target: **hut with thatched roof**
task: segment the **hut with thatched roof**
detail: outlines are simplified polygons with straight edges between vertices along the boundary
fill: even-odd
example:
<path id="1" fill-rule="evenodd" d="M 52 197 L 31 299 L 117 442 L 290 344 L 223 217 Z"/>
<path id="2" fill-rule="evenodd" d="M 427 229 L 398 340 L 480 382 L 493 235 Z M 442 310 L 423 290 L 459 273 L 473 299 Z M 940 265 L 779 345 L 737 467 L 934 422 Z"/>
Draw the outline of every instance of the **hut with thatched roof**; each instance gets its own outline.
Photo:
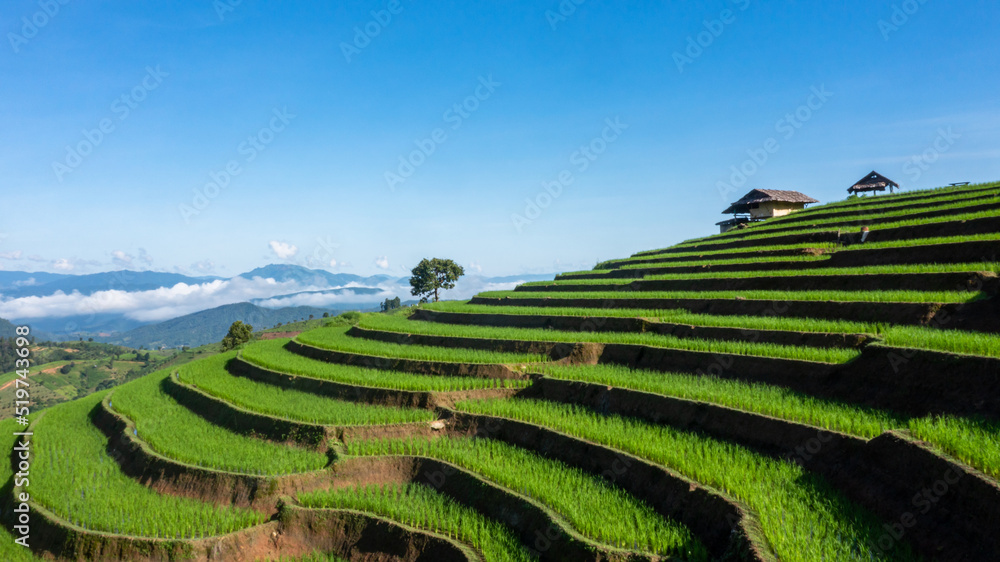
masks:
<path id="1" fill-rule="evenodd" d="M 754 189 L 724 210 L 722 214 L 733 214 L 735 218 L 717 223 L 721 232 L 726 232 L 743 224 L 789 214 L 797 210 L 804 209 L 807 204 L 819 202 L 817 200 L 796 191 Z"/>
<path id="2" fill-rule="evenodd" d="M 876 193 L 888 189 L 891 194 L 894 188 L 898 189 L 900 185 L 891 180 L 874 171 L 873 171 L 848 189 L 848 192 L 854 195 L 865 192 L 871 192 Z"/>

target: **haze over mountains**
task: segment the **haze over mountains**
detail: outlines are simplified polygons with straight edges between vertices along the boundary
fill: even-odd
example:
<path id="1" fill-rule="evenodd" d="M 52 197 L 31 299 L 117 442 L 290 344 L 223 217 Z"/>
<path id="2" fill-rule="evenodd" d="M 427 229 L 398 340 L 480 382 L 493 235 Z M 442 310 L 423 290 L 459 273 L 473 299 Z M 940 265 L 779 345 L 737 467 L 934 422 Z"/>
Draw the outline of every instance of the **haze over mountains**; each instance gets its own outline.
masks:
<path id="1" fill-rule="evenodd" d="M 49 339 L 76 339 L 80 337 L 135 347 L 194 346 L 219 340 L 234 320 L 241 320 L 261 328 L 304 318 L 343 311 L 376 309 L 384 299 L 397 297 L 411 301 L 408 278 L 385 275 L 363 276 L 319 270 L 288 264 L 270 264 L 230 278 L 213 276 L 195 277 L 175 273 L 122 270 L 80 275 L 38 272 L 0 271 L 0 317 L 16 324 L 29 324 L 39 336 Z M 497 277 L 465 276 L 445 298 L 467 298 L 480 291 L 509 289 L 519 282 L 553 279 L 553 274 Z"/>

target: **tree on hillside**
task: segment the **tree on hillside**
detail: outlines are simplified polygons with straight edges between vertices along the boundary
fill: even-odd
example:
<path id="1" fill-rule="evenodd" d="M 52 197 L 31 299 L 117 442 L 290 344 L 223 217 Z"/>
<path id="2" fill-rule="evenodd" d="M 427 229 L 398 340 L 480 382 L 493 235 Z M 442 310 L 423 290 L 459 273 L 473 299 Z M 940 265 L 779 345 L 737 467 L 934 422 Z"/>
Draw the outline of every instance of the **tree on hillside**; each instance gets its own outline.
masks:
<path id="1" fill-rule="evenodd" d="M 245 324 L 241 321 L 235 321 L 230 327 L 228 332 L 221 342 L 222 351 L 226 351 L 234 349 L 247 342 L 252 338 L 253 328 L 250 324 Z"/>
<path id="2" fill-rule="evenodd" d="M 439 301 L 439 290 L 444 289 L 452 289 L 459 278 L 464 275 L 464 269 L 453 261 L 449 259 L 442 259 L 434 258 L 429 260 L 424 258 L 411 272 L 412 276 L 410 280 L 411 294 L 415 296 L 421 296 L 421 302 L 427 302 L 428 297 L 432 295 L 435 302 Z"/>
<path id="3" fill-rule="evenodd" d="M 401 301 L 399 297 L 396 297 L 392 299 L 386 298 L 385 300 L 381 305 L 381 312 L 387 312 L 401 307 Z"/>

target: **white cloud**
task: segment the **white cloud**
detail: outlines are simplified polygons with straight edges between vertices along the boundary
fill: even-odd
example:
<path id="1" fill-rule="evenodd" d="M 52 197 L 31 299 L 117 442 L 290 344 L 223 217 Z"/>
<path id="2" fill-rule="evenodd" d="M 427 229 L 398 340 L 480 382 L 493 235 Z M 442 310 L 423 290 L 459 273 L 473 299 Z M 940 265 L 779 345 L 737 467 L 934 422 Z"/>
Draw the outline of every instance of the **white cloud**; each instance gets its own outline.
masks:
<path id="1" fill-rule="evenodd" d="M 375 264 L 378 268 L 386 270 L 390 269 L 389 268 L 389 261 L 387 256 L 380 256 L 375 259 Z"/>
<path id="2" fill-rule="evenodd" d="M 149 253 L 145 249 L 140 247 L 139 250 L 138 260 L 148 266 L 151 266 L 153 262 L 153 259 Z"/>
<path id="3" fill-rule="evenodd" d="M 482 267 L 479 263 L 475 262 L 470 262 L 470 263 L 467 268 L 468 269 L 477 273 L 481 273 L 482 271 Z"/>
<path id="4" fill-rule="evenodd" d="M 201 260 L 203 261 L 196 262 L 191 265 L 191 269 L 200 274 L 211 274 L 215 272 L 216 265 L 213 261 L 209 260 Z"/>
<path id="5" fill-rule="evenodd" d="M 59 259 L 53 262 L 53 267 L 56 269 L 66 271 L 70 271 L 74 269 L 74 265 L 67 259 Z"/>
<path id="6" fill-rule="evenodd" d="M 322 287 L 304 286 L 292 281 L 278 283 L 273 279 L 255 278 L 251 280 L 238 277 L 230 280 L 219 280 L 198 284 L 179 283 L 173 286 L 144 291 L 129 292 L 121 290 L 99 291 L 87 296 L 77 292 L 68 294 L 60 291 L 48 296 L 31 296 L 0 301 L 0 317 L 19 319 L 57 317 L 111 313 L 122 314 L 131 319 L 151 322 L 164 320 L 224 305 L 309 290 L 316 290 Z"/>
<path id="7" fill-rule="evenodd" d="M 130 267 L 133 262 L 134 257 L 120 250 L 116 250 L 111 252 L 113 264 L 122 267 Z"/>
<path id="8" fill-rule="evenodd" d="M 272 251 L 281 259 L 288 259 L 294 256 L 299 249 L 294 245 L 277 241 L 270 241 L 269 245 Z"/>
<path id="9" fill-rule="evenodd" d="M 0 259 L 15 260 L 20 260 L 22 256 L 22 252 L 19 250 L 13 251 L 8 252 L 0 253 Z"/>
<path id="10" fill-rule="evenodd" d="M 336 259 L 331 259 L 329 263 L 329 267 L 334 268 L 338 267 L 338 263 Z"/>
<path id="11" fill-rule="evenodd" d="M 14 287 L 26 287 L 33 286 L 37 284 L 37 280 L 33 277 L 24 280 L 16 281 L 11 285 Z"/>

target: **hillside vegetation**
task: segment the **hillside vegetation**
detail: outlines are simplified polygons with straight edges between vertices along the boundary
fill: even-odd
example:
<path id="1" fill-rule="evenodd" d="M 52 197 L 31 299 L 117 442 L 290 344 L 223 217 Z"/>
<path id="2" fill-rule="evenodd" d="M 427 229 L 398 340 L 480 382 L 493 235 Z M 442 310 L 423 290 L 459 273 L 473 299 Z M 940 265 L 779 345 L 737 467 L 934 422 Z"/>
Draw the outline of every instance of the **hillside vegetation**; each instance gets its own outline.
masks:
<path id="1" fill-rule="evenodd" d="M 31 491 L 32 524 L 59 530 L 31 536 L 34 555 L 60 559 L 483 560 L 661 561 L 666 560 L 836 561 L 996 560 L 1000 553 L 1000 298 L 1000 183 L 856 199 L 824 205 L 750 227 L 600 263 L 596 268 L 458 302 L 432 303 L 379 314 L 352 313 L 277 327 L 239 350 L 174 366 L 34 416 L 36 441 L 31 488 L 13 485 L 12 471 L 3 472 L 6 507 L 20 491 Z M 0 548 L 3 559 L 29 559 L 8 537 Z M 862 224 L 871 230 L 867 242 L 858 240 Z"/>

